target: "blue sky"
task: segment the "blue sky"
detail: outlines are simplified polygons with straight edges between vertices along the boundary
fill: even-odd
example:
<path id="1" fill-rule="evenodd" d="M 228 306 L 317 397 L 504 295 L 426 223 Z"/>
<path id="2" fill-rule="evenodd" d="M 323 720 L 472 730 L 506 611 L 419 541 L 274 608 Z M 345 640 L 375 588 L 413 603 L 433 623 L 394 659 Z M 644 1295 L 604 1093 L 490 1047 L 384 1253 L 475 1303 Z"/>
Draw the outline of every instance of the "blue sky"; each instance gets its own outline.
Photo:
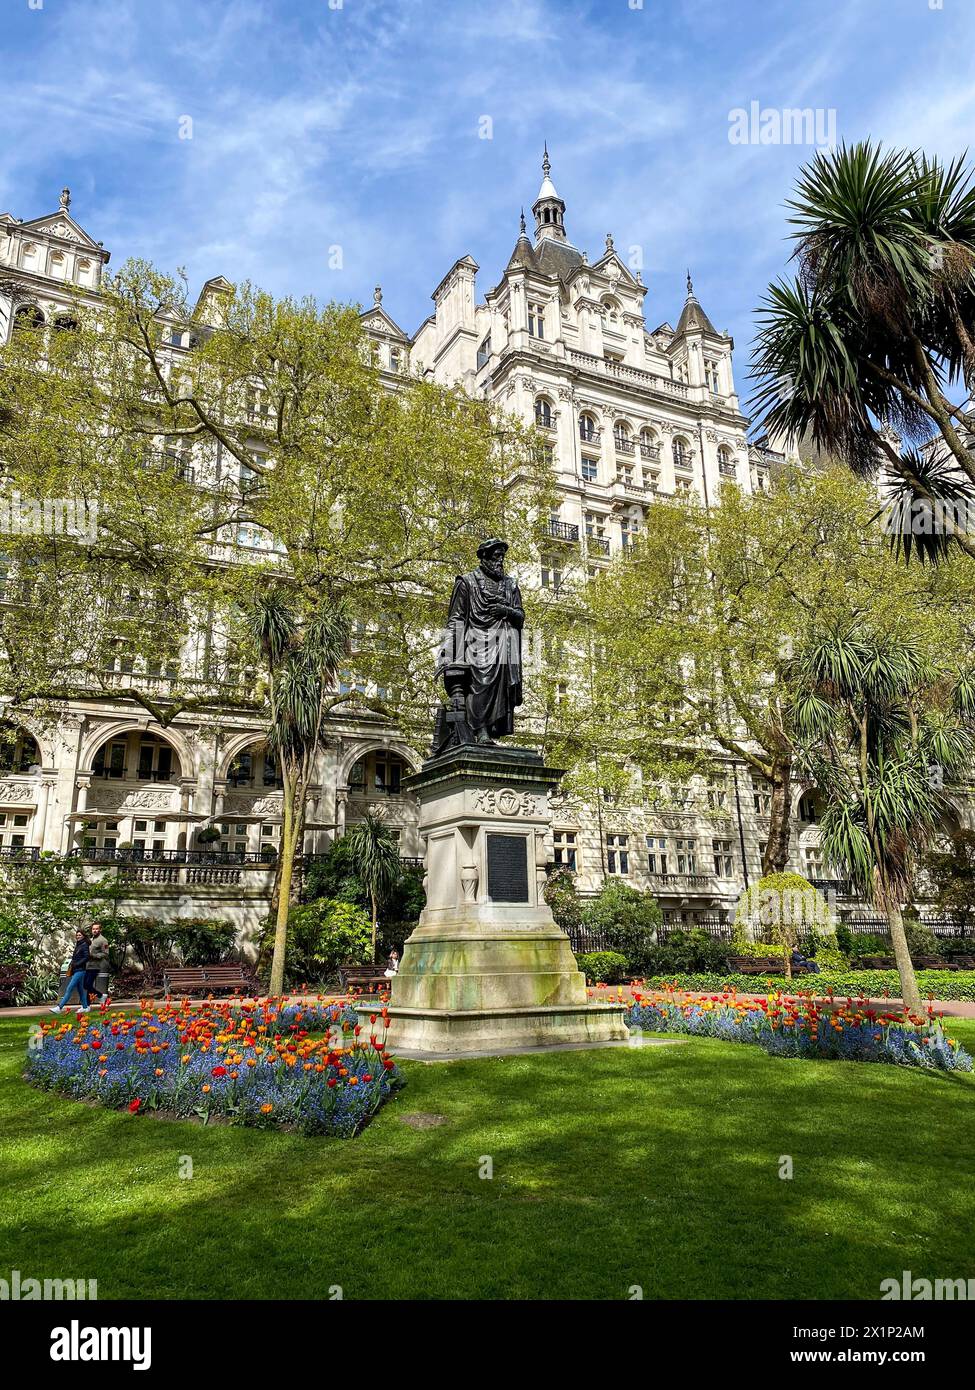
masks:
<path id="1" fill-rule="evenodd" d="M 430 293 L 456 259 L 469 252 L 479 262 L 481 293 L 496 281 L 517 235 L 519 209 L 537 195 L 542 140 L 547 139 L 571 240 L 597 254 L 610 230 L 620 251 L 641 247 L 650 327 L 679 314 L 686 266 L 714 323 L 735 334 L 738 381 L 743 384 L 754 305 L 788 260 L 784 200 L 809 149 L 792 145 L 731 145 L 728 112 L 748 106 L 834 108 L 839 139 L 872 136 L 949 155 L 964 150 L 975 131 L 975 0 L 836 0 L 452 0 L 40 0 L 1 1 L 4 33 L 0 61 L 5 129 L 0 147 L 0 208 L 26 219 L 55 209 L 62 185 L 72 187 L 72 213 L 120 261 L 138 254 L 167 269 L 186 266 L 194 290 L 210 275 L 252 279 L 274 292 L 371 302 L 373 284 L 383 283 L 385 308 L 411 333 L 431 309 Z M 342 246 L 342 270 L 329 268 L 329 247 Z M 185 116 L 192 118 L 192 139 L 179 139 Z"/>

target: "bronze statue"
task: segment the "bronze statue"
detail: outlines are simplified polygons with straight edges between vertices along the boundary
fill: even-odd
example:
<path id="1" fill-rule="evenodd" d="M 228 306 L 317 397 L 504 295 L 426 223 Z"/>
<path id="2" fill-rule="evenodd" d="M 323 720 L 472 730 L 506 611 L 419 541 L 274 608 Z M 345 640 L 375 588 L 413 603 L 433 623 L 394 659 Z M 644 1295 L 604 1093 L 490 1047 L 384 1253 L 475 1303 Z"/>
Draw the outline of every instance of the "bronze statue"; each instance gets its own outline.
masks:
<path id="1" fill-rule="evenodd" d="M 514 732 L 514 711 L 522 702 L 522 670 L 521 637 L 525 614 L 517 582 L 504 573 L 504 557 L 509 545 L 501 539 L 492 538 L 481 543 L 477 551 L 479 568 L 456 578 L 450 602 L 444 639 L 437 660 L 437 675 L 443 679 L 448 699 L 448 707 L 438 710 L 432 752 L 433 757 L 455 746 L 470 744 L 489 745 L 497 738 Z"/>

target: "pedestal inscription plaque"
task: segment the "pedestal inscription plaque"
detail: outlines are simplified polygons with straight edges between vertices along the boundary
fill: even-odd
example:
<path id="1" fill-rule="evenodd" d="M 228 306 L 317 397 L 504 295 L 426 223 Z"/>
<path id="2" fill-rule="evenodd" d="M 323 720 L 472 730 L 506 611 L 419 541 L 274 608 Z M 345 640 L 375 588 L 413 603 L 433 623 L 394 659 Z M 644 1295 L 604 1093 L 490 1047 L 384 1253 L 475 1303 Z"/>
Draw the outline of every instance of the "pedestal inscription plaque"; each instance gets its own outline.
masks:
<path id="1" fill-rule="evenodd" d="M 527 852 L 527 841 L 525 836 L 495 833 L 486 833 L 487 850 L 488 896 L 492 902 L 525 904 L 529 903 L 529 886 Z"/>

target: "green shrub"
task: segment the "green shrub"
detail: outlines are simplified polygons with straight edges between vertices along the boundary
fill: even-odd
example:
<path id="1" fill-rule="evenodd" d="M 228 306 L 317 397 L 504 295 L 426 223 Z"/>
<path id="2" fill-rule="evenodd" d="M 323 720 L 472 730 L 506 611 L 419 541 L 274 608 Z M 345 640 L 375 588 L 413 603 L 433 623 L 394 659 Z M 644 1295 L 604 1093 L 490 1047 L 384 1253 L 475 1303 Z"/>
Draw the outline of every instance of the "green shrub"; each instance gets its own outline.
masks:
<path id="1" fill-rule="evenodd" d="M 849 970 L 845 971 L 825 971 L 817 975 L 798 977 L 790 981 L 783 976 L 751 976 L 736 974 L 705 973 L 648 975 L 643 982 L 649 987 L 658 988 L 670 983 L 681 989 L 704 992 L 722 992 L 732 990 L 745 994 L 765 993 L 767 988 L 792 993 L 800 991 L 824 995 L 832 993 L 839 997 L 864 995 L 880 999 L 884 997 L 897 998 L 900 994 L 900 982 L 896 971 Z M 917 982 L 922 997 L 950 1001 L 975 1000 L 975 971 L 948 972 L 932 969 L 917 971 Z"/>
<path id="2" fill-rule="evenodd" d="M 584 973 L 588 983 L 619 983 L 626 977 L 627 958 L 619 953 L 611 951 L 598 951 L 580 954 L 577 958 L 579 969 Z"/>
<path id="3" fill-rule="evenodd" d="M 867 934 L 849 933 L 850 945 L 848 953 L 852 959 L 860 956 L 877 955 L 892 955 L 892 944 L 889 936 L 873 933 Z"/>
<path id="4" fill-rule="evenodd" d="M 642 974 L 649 969 L 654 959 L 654 934 L 662 923 L 662 915 L 658 903 L 649 893 L 643 893 L 623 883 L 610 882 L 584 907 L 581 926 L 601 935 L 610 949 L 626 957 L 628 971 Z"/>
<path id="5" fill-rule="evenodd" d="M 579 898 L 573 872 L 564 868 L 557 868 L 548 877 L 543 892 L 544 900 L 551 909 L 557 925 L 569 933 L 581 924 L 583 916 L 583 906 Z M 595 955 L 600 953 L 589 953 Z"/>
<path id="6" fill-rule="evenodd" d="M 669 933 L 666 939 L 647 953 L 647 968 L 657 973 L 676 972 L 722 971 L 727 969 L 727 959 L 732 943 L 714 937 L 699 928 L 687 930 L 676 930 Z"/>
<path id="7" fill-rule="evenodd" d="M 286 975 L 290 984 L 325 980 L 334 977 L 340 964 L 367 962 L 371 948 L 371 918 L 364 909 L 341 899 L 321 898 L 302 906 L 292 908 L 289 914 L 286 959 Z M 270 921 L 266 930 L 273 937 L 274 924 Z"/>

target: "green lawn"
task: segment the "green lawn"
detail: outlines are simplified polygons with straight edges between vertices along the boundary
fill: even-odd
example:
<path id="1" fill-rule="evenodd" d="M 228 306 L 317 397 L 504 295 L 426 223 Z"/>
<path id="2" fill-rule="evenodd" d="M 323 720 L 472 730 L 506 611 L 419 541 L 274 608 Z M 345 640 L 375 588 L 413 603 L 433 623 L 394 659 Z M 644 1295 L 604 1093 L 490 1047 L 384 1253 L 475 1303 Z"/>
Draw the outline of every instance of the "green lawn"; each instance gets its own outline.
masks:
<path id="1" fill-rule="evenodd" d="M 880 1280 L 909 1268 L 918 1277 L 975 1277 L 975 1199 L 968 1171 L 975 1134 L 975 1079 L 871 1065 L 770 1059 L 757 1047 L 693 1040 L 662 1046 L 403 1067 L 410 1084 L 357 1140 L 334 1141 L 128 1116 L 33 1091 L 19 1079 L 27 1020 L 6 1020 L 0 1027 L 1 1276 L 98 1278 L 99 1297 L 264 1298 L 326 1297 L 336 1283 L 348 1298 L 622 1298 L 637 1283 L 647 1298 L 878 1298 Z M 443 1115 L 447 1124 L 418 1131 L 401 1119 L 418 1111 Z M 950 1027 L 970 1049 L 975 1043 L 975 1022 Z M 779 1157 L 793 1156 L 794 1179 L 779 1179 Z M 179 1179 L 180 1155 L 192 1156 L 195 1176 Z M 494 1179 L 477 1176 L 484 1155 L 493 1158 Z"/>

